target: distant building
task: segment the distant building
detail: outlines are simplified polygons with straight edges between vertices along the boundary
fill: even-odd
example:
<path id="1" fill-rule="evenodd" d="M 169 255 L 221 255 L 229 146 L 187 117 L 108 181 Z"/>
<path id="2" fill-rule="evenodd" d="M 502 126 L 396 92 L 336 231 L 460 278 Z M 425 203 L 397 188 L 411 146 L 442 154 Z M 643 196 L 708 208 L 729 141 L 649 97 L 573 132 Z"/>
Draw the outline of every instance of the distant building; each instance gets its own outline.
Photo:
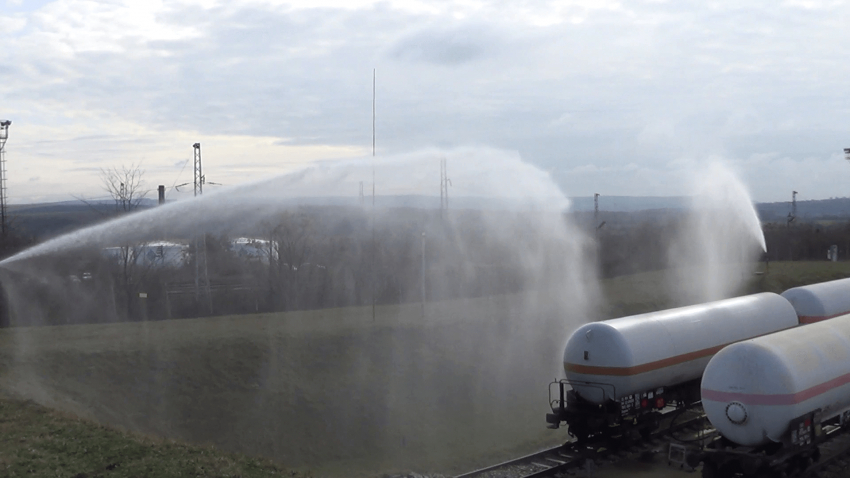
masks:
<path id="1" fill-rule="evenodd" d="M 828 254 L 827 256 L 828 260 L 832 261 L 833 262 L 837 262 L 838 260 L 838 246 L 836 245 L 832 245 L 828 250 Z"/>
<path id="2" fill-rule="evenodd" d="M 255 238 L 241 237 L 230 242 L 230 250 L 239 257 L 249 261 L 255 261 L 268 264 L 270 255 L 276 259 L 277 257 L 277 249 L 274 242 L 268 240 Z"/>
<path id="3" fill-rule="evenodd" d="M 143 266 L 167 268 L 178 268 L 188 263 L 189 259 L 189 246 L 185 244 L 162 241 L 158 241 L 135 246 L 131 246 L 127 252 L 132 257 L 128 258 L 137 265 Z M 124 258 L 125 248 L 121 247 L 109 247 L 102 250 L 103 255 L 113 260 L 122 265 Z"/>

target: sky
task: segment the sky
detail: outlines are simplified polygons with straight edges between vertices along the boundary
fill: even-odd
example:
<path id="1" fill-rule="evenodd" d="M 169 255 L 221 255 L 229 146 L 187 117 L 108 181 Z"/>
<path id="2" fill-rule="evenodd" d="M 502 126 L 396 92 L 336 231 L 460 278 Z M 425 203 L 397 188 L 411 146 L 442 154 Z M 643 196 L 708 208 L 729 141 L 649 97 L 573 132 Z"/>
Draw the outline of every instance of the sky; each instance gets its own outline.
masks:
<path id="1" fill-rule="evenodd" d="M 207 180 L 229 186 L 280 174 L 319 160 L 370 156 L 372 141 L 372 74 L 376 69 L 376 154 L 386 156 L 436 148 L 493 148 L 519 154 L 522 159 L 548 172 L 567 196 L 671 196 L 688 194 L 692 179 L 706 163 L 722 161 L 738 174 L 756 201 L 788 201 L 795 189 L 800 200 L 850 196 L 850 168 L 842 149 L 850 146 L 850 3 L 838 1 L 613 1 L 609 0 L 521 1 L 215 0 L 0 0 L 0 119 L 12 120 L 6 145 L 8 199 L 11 204 L 104 197 L 100 169 L 128 166 L 143 168 L 149 189 L 164 183 L 173 199 L 186 195 L 171 186 L 192 181 L 192 144 L 200 141 Z"/>

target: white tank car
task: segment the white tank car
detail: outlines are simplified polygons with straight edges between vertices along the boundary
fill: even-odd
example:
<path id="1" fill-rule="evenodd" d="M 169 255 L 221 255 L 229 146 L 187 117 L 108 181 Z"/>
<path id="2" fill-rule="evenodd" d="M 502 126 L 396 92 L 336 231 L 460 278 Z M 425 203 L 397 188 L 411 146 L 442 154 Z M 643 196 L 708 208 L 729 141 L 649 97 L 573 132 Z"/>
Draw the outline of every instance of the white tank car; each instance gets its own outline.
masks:
<path id="1" fill-rule="evenodd" d="M 745 341 L 726 347 L 712 358 L 705 371 L 701 386 L 702 402 L 708 419 L 723 436 L 739 445 L 754 446 L 774 442 L 794 443 L 795 438 L 811 434 L 811 426 L 838 415 L 850 407 L 850 314 L 840 317 Z M 817 417 L 806 415 L 818 411 Z"/>
<path id="2" fill-rule="evenodd" d="M 798 314 L 801 323 L 812 323 L 850 313 L 850 279 L 842 279 L 789 289 L 781 294 L 793 305 Z"/>
<path id="3" fill-rule="evenodd" d="M 590 402 L 600 404 L 608 400 L 619 400 L 630 395 L 699 379 L 712 356 L 722 348 L 732 343 L 767 334 L 798 325 L 797 315 L 787 300 L 774 293 L 761 293 L 753 295 L 599 322 L 586 324 L 575 331 L 568 340 L 564 354 L 564 366 L 567 379 L 577 395 Z"/>

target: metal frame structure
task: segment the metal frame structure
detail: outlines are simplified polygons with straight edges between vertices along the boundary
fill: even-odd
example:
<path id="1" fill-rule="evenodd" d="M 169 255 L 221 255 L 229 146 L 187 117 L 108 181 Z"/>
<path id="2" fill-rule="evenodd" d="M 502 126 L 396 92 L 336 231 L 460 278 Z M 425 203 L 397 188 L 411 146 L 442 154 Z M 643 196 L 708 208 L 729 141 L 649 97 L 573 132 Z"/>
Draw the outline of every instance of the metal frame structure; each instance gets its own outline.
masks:
<path id="1" fill-rule="evenodd" d="M 7 233 L 6 228 L 7 221 L 6 218 L 7 214 L 6 175 L 5 144 L 8 138 L 8 129 L 11 124 L 11 120 L 0 120 L 0 236 L 5 243 Z"/>
<path id="2" fill-rule="evenodd" d="M 791 223 L 796 219 L 797 215 L 797 206 L 796 197 L 798 193 L 797 191 L 792 191 L 792 195 L 791 210 L 787 217 L 787 226 L 790 227 Z"/>
<path id="3" fill-rule="evenodd" d="M 205 178 L 202 172 L 201 151 L 200 147 L 200 143 L 193 143 L 194 155 L 194 195 L 197 196 L 203 194 L 203 185 L 205 181 Z"/>
<path id="4" fill-rule="evenodd" d="M 195 252 L 196 256 L 195 265 L 195 292 L 196 300 L 200 307 L 201 271 L 201 262 L 203 262 L 203 268 L 204 290 L 207 296 L 207 300 L 210 313 L 213 314 L 213 309 L 210 284 L 206 256 L 206 239 L 204 234 L 201 240 L 195 239 Z M 205 182 L 205 177 L 203 174 L 201 156 L 201 148 L 200 143 L 193 143 L 194 169 L 194 194 L 196 197 L 203 194 L 203 185 Z"/>

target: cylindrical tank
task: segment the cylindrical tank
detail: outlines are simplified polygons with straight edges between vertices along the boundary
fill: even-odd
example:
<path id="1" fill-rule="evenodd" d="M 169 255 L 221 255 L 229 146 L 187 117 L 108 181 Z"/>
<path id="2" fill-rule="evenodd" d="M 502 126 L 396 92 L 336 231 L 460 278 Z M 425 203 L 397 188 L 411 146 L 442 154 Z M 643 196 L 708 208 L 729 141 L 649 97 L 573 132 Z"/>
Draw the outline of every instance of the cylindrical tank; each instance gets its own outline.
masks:
<path id="1" fill-rule="evenodd" d="M 775 293 L 759 294 L 587 324 L 577 329 L 568 340 L 564 353 L 564 366 L 567 379 L 576 393 L 584 399 L 594 403 L 602 403 L 629 395 L 699 379 L 710 358 L 723 347 L 736 342 L 798 325 L 797 316 L 790 303 Z"/>
<path id="2" fill-rule="evenodd" d="M 850 313 L 850 279 L 842 279 L 820 283 L 790 289 L 780 294 L 793 304 L 801 323 L 812 323 Z"/>
<path id="3" fill-rule="evenodd" d="M 705 371 L 701 386 L 703 407 L 709 420 L 722 435 L 739 445 L 752 446 L 782 441 L 791 421 L 818 409 L 823 420 L 836 416 L 850 406 L 850 314 L 840 317 L 733 344 L 723 349 L 712 358 Z"/>

